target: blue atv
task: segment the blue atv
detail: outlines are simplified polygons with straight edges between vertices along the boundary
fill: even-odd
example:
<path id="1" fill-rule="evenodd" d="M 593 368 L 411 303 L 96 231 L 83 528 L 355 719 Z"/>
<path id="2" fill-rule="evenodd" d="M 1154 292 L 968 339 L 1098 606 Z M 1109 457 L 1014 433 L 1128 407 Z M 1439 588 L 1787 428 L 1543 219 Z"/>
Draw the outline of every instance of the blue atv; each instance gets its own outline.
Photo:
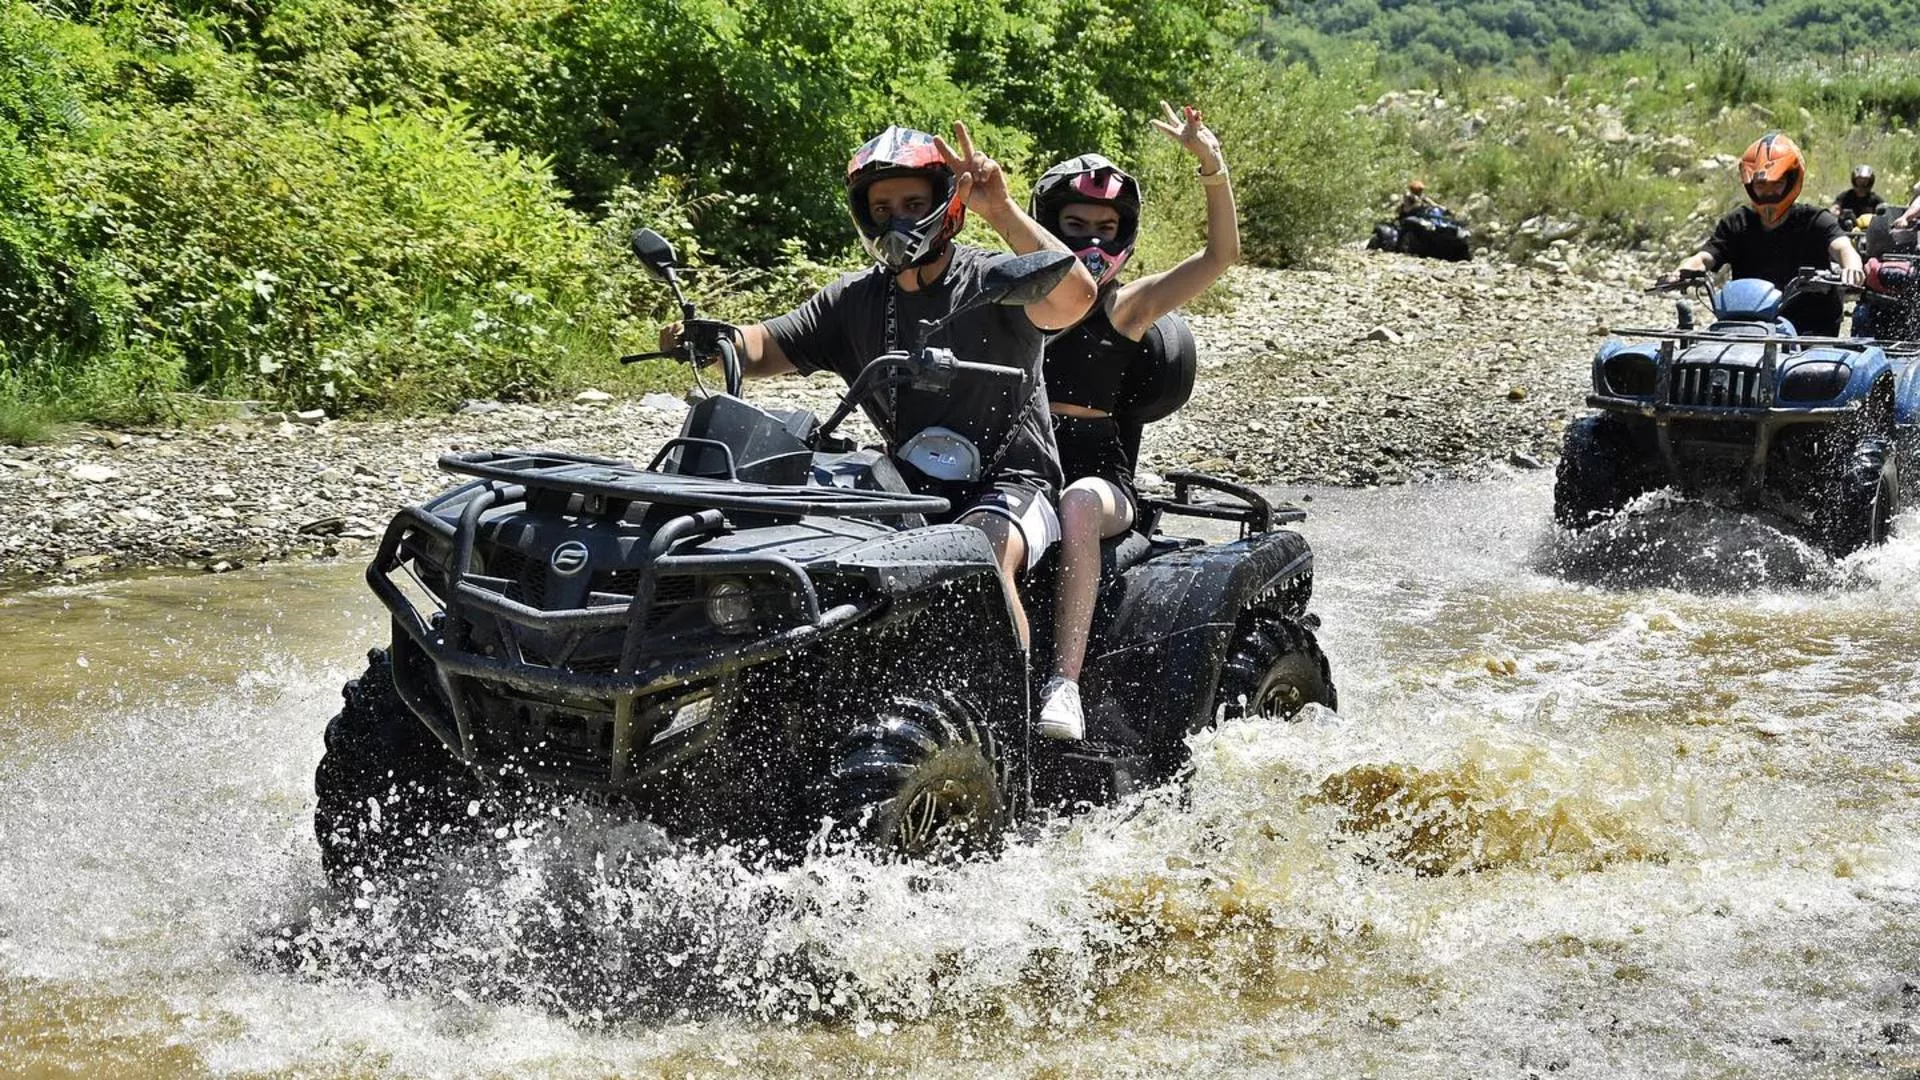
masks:
<path id="1" fill-rule="evenodd" d="M 1555 488 L 1555 518 L 1567 530 L 1582 530 L 1610 517 L 1641 493 L 1663 488 L 1773 513 L 1800 529 L 1837 558 L 1884 540 L 1903 500 L 1902 475 L 1916 476 L 1916 411 L 1920 409 L 1920 376 L 1912 344 L 1802 335 L 1779 312 L 1793 298 L 1845 288 L 1831 274 L 1807 269 L 1781 290 L 1763 279 L 1738 279 L 1718 290 L 1699 272 L 1656 286 L 1654 291 L 1702 290 L 1708 297 L 1714 320 L 1704 330 L 1695 328 L 1692 307 L 1680 300 L 1675 330 L 1626 330 L 1649 341 L 1607 340 L 1594 356 L 1589 404 L 1599 411 L 1576 420 L 1566 432 Z"/>

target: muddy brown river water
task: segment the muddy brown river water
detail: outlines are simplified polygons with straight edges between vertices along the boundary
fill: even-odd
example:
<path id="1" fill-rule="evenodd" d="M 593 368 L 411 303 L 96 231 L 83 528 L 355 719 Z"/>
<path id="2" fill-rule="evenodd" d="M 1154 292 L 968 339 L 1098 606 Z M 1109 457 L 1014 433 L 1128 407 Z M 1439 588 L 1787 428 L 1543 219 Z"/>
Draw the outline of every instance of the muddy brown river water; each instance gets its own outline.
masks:
<path id="1" fill-rule="evenodd" d="M 0 1075 L 151 1077 L 862 1075 L 1551 1077 L 1920 1076 L 1920 518 L 1888 547 L 1836 566 L 1767 527 L 1671 506 L 1574 545 L 1550 537 L 1548 478 L 1535 474 L 1486 484 L 1317 493 L 1306 529 L 1320 557 L 1317 600 L 1343 706 L 1290 724 L 1248 722 L 1199 739 L 1188 791 L 1042 829 L 995 861 L 929 871 L 832 858 L 777 872 L 740 865 L 727 853 L 662 853 L 645 827 L 556 819 L 483 875 L 429 898 L 343 909 L 323 894 L 308 817 L 322 725 L 382 622 L 353 565 L 286 566 L 228 575 L 123 581 L 0 597 Z"/>

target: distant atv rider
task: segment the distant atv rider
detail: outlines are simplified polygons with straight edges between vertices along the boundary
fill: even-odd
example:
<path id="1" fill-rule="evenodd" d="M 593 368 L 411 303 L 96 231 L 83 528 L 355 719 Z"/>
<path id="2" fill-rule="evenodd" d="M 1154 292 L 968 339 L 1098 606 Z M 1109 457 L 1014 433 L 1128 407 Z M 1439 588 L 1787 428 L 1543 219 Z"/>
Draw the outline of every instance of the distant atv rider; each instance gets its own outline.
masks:
<path id="1" fill-rule="evenodd" d="M 1438 208 L 1439 204 L 1427 194 L 1423 180 L 1413 179 L 1408 182 L 1406 191 L 1401 197 L 1395 211 L 1396 218 L 1403 218 L 1420 216 L 1430 209 Z"/>
<path id="2" fill-rule="evenodd" d="M 1852 169 L 1850 187 L 1836 196 L 1831 209 L 1845 226 L 1851 226 L 1861 215 L 1872 215 L 1885 203 L 1885 199 L 1874 191 L 1875 175 L 1871 165 L 1859 164 Z"/>
<path id="3" fill-rule="evenodd" d="M 1750 203 L 1726 213 L 1698 252 L 1678 265 L 1674 279 L 1684 272 L 1709 272 L 1722 265 L 1730 266 L 1733 278 L 1761 278 L 1783 289 L 1804 268 L 1838 264 L 1843 282 L 1857 286 L 1864 280 L 1861 258 L 1831 210 L 1796 203 L 1805 179 L 1804 161 L 1798 146 L 1783 133 L 1768 133 L 1752 144 L 1739 163 L 1739 174 Z M 1779 312 L 1803 335 L 1837 335 L 1843 311 L 1842 297 L 1832 293 L 1805 293 L 1789 299 Z"/>
<path id="4" fill-rule="evenodd" d="M 1012 200 L 1000 165 L 974 147 L 964 124 L 954 124 L 955 147 L 919 131 L 892 126 L 857 150 L 845 176 L 849 212 L 876 267 L 844 276 L 786 315 L 740 328 L 740 354 L 748 377 L 831 370 L 851 382 L 875 356 L 914 344 L 909 335 L 920 320 L 940 318 L 975 293 L 994 255 L 953 241 L 971 207 L 1018 253 L 1069 249 L 1031 220 Z M 1084 267 L 1077 265 L 1047 296 L 1022 308 L 990 304 L 960 315 L 939 339 L 962 360 L 1023 369 L 1028 375 L 1017 388 L 967 379 L 943 394 L 906 388 L 867 407 L 910 487 L 949 498 L 958 521 L 980 527 L 991 542 L 1023 642 L 1028 632 L 1025 614 L 1012 583 L 1018 573 L 1033 566 L 1059 533 L 1052 501 L 1062 481 L 1040 368 L 1045 334 L 1080 321 L 1096 297 L 1095 283 Z M 942 481 L 913 467 L 913 438 L 936 427 L 972 442 L 982 473 L 972 480 Z M 661 349 L 677 348 L 682 329 L 675 323 L 660 332 Z"/>
<path id="5" fill-rule="evenodd" d="M 1115 412 L 1130 371 L 1153 347 L 1145 340 L 1159 318 L 1200 294 L 1239 258 L 1236 208 L 1220 146 L 1197 109 L 1187 106 L 1178 114 L 1164 101 L 1165 118 L 1151 123 L 1195 157 L 1207 204 L 1207 245 L 1169 270 L 1120 284 L 1117 279 L 1137 242 L 1142 200 L 1139 184 L 1102 155 L 1088 154 L 1054 165 L 1036 184 L 1032 198 L 1032 217 L 1071 247 L 1100 284 L 1100 298 L 1085 319 L 1047 344 L 1045 366 L 1047 388 L 1067 486 L 1060 499 L 1061 559 L 1055 617 L 1055 668 L 1043 691 L 1037 733 L 1047 738 L 1081 740 L 1084 722 L 1078 687 L 1099 584 L 1102 539 L 1123 534 L 1135 522 L 1134 461 L 1123 440 Z"/>

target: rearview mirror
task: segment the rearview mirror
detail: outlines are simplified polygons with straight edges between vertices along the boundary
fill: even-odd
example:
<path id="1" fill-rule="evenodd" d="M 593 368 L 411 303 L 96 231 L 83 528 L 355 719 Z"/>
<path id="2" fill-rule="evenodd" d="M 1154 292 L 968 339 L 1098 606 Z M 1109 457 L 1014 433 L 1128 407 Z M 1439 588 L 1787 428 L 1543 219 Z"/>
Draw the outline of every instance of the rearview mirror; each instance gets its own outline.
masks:
<path id="1" fill-rule="evenodd" d="M 1012 306 L 1024 306 L 1045 298 L 1070 272 L 1077 259 L 1071 253 L 1052 250 L 1043 250 L 1027 254 L 1002 258 L 989 267 L 983 276 L 982 297 L 996 303 Z"/>
<path id="2" fill-rule="evenodd" d="M 673 281 L 677 259 L 674 249 L 668 240 L 650 228 L 639 228 L 633 235 L 631 246 L 636 257 L 657 277 L 665 281 Z"/>

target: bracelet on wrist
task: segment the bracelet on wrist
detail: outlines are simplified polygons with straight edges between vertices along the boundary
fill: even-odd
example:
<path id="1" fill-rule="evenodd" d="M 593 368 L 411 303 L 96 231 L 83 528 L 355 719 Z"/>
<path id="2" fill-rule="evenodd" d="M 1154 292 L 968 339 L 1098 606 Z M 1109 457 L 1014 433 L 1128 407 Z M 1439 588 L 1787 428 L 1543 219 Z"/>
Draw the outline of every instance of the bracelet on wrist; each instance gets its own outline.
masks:
<path id="1" fill-rule="evenodd" d="M 1196 175 L 1201 183 L 1206 186 L 1216 186 L 1223 185 L 1229 182 L 1229 169 L 1223 160 L 1216 171 L 1209 173 L 1196 167 Z"/>

